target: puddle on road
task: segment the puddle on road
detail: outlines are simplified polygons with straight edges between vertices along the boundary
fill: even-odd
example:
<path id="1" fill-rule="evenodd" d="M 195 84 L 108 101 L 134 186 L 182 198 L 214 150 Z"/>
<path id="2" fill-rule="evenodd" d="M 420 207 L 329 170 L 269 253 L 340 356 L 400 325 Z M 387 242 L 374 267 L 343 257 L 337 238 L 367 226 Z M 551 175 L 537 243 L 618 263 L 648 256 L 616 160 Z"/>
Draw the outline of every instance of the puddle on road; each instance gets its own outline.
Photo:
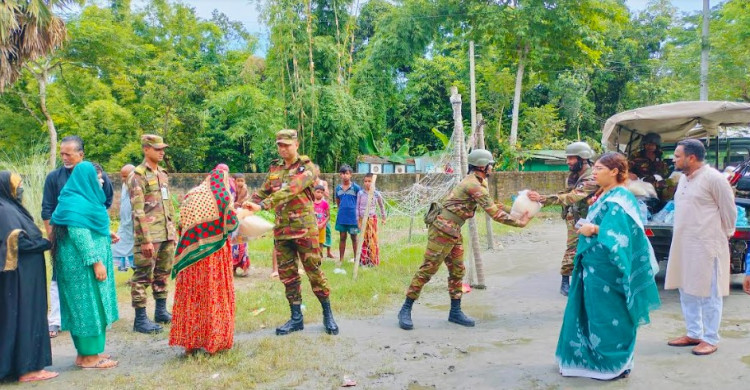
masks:
<path id="1" fill-rule="evenodd" d="M 514 345 L 519 345 L 528 344 L 532 342 L 533 340 L 529 338 L 516 338 L 512 339 L 509 339 L 497 341 L 492 343 L 495 347 L 502 348 Z"/>

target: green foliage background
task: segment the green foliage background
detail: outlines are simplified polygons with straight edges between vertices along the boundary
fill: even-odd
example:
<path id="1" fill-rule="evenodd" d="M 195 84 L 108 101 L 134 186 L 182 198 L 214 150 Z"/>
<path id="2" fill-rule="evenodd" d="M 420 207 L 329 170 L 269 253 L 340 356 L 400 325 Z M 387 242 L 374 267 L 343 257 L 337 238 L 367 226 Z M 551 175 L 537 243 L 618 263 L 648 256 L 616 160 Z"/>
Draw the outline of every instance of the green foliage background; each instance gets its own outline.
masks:
<path id="1" fill-rule="evenodd" d="M 701 14 L 679 14 L 668 0 L 652 0 L 643 12 L 630 12 L 620 0 L 510 0 L 506 1 L 456 0 L 336 0 L 257 0 L 254 4 L 238 2 L 237 8 L 258 6 L 270 31 L 270 47 L 265 59 L 253 56 L 258 40 L 228 16 L 217 12 L 208 21 L 197 17 L 193 8 L 172 0 L 148 0 L 135 7 L 127 0 L 88 2 L 81 11 L 67 17 L 68 41 L 53 55 L 46 103 L 61 137 L 76 133 L 85 139 L 87 156 L 113 172 L 126 162 L 137 163 L 142 158 L 138 138 L 143 133 L 162 134 L 170 145 L 166 163 L 172 171 L 203 172 L 224 161 L 234 171 L 263 172 L 275 156 L 273 134 L 282 127 L 299 130 L 302 153 L 310 155 L 327 172 L 344 163 L 354 164 L 359 152 L 360 139 L 372 136 L 373 146 L 386 155 L 400 149 L 419 155 L 444 148 L 434 130 L 450 135 L 453 125 L 448 95 L 451 86 L 457 86 L 464 99 L 465 130 L 469 132 L 468 41 L 476 41 L 477 108 L 486 121 L 487 144 L 509 170 L 524 156 L 507 145 L 518 60 L 524 58 L 526 69 L 522 85 L 519 131 L 520 150 L 560 148 L 574 139 L 596 140 L 605 119 L 619 111 L 649 104 L 698 99 Z M 710 99 L 715 100 L 750 101 L 750 2 L 730 0 L 716 4 L 711 11 Z M 27 72 L 0 97 L 0 148 L 8 153 L 30 153 L 49 143 L 35 78 Z"/>

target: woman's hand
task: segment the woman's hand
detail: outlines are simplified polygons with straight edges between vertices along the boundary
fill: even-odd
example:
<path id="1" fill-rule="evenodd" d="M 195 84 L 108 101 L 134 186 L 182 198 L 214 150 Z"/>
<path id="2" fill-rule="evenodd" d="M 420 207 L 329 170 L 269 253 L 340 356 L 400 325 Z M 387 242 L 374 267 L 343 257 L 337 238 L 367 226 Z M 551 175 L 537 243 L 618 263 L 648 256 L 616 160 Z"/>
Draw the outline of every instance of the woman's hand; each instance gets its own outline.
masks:
<path id="1" fill-rule="evenodd" d="M 114 232 L 110 232 L 111 242 L 113 244 L 115 244 L 119 242 L 120 241 L 120 237 L 115 233 Z"/>
<path id="2" fill-rule="evenodd" d="M 100 262 L 98 262 L 93 264 L 93 271 L 94 269 L 95 276 L 98 281 L 102 281 L 106 280 L 107 276 L 107 272 L 105 266 Z"/>
<path id="3" fill-rule="evenodd" d="M 581 234 L 587 237 L 590 237 L 599 233 L 599 226 L 590 223 L 585 223 L 576 233 Z"/>

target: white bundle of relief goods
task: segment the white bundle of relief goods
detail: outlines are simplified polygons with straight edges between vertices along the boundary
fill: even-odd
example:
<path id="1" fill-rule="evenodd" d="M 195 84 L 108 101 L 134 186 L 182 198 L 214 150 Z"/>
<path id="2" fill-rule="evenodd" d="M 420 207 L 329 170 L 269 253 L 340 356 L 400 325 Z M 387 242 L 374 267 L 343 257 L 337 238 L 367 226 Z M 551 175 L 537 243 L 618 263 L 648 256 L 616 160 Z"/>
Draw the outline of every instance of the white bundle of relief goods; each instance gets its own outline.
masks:
<path id="1" fill-rule="evenodd" d="M 638 197 L 653 198 L 657 198 L 657 194 L 655 189 L 653 185 L 640 179 L 636 180 L 630 180 L 627 184 L 627 188 L 634 196 Z"/>
<path id="2" fill-rule="evenodd" d="M 238 230 L 239 235 L 249 239 L 260 237 L 260 236 L 273 230 L 274 224 L 260 217 L 245 209 L 236 210 L 238 219 L 241 222 Z"/>
<path id="3" fill-rule="evenodd" d="M 510 214 L 515 218 L 520 218 L 524 214 L 528 212 L 529 217 L 533 217 L 534 215 L 538 213 L 542 206 L 539 202 L 535 202 L 528 198 L 528 190 L 521 190 L 518 194 L 512 206 Z"/>

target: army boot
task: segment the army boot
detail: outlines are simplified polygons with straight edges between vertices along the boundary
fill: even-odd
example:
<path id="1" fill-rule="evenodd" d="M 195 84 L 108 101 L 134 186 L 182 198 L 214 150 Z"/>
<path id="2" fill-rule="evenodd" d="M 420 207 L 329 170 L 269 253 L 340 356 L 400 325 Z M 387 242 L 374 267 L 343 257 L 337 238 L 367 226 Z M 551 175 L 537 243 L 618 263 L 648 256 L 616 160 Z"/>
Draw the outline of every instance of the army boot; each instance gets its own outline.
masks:
<path id="1" fill-rule="evenodd" d="M 564 275 L 562 277 L 560 288 L 560 293 L 564 296 L 568 296 L 570 285 L 570 276 Z"/>
<path id="2" fill-rule="evenodd" d="M 413 323 L 411 317 L 411 312 L 414 301 L 415 300 L 407 297 L 398 315 L 400 329 L 401 328 L 405 330 L 409 330 L 413 329 Z"/>
<path id="3" fill-rule="evenodd" d="M 463 326 L 471 327 L 475 326 L 475 321 L 469 317 L 464 314 L 461 309 L 461 298 L 457 299 L 451 299 L 451 307 L 449 315 L 449 321 Z"/>
<path id="4" fill-rule="evenodd" d="M 162 331 L 162 327 L 159 325 L 149 320 L 146 314 L 146 308 L 136 308 L 135 311 L 136 313 L 133 330 L 136 332 L 145 333 L 145 334 L 158 333 Z"/>
<path id="5" fill-rule="evenodd" d="M 323 322 L 326 333 L 330 335 L 336 335 L 339 333 L 339 329 L 333 317 L 332 313 L 329 299 L 325 298 L 320 300 L 322 306 L 323 318 Z"/>
<path id="6" fill-rule="evenodd" d="M 169 324 L 172 320 L 172 315 L 167 311 L 166 306 L 166 298 L 161 299 L 156 299 L 156 305 L 154 317 L 154 321 L 158 323 Z"/>
<path id="7" fill-rule="evenodd" d="M 290 320 L 280 327 L 276 328 L 276 335 L 286 335 L 292 332 L 299 331 L 304 329 L 303 318 L 300 304 L 290 304 L 291 316 Z"/>

